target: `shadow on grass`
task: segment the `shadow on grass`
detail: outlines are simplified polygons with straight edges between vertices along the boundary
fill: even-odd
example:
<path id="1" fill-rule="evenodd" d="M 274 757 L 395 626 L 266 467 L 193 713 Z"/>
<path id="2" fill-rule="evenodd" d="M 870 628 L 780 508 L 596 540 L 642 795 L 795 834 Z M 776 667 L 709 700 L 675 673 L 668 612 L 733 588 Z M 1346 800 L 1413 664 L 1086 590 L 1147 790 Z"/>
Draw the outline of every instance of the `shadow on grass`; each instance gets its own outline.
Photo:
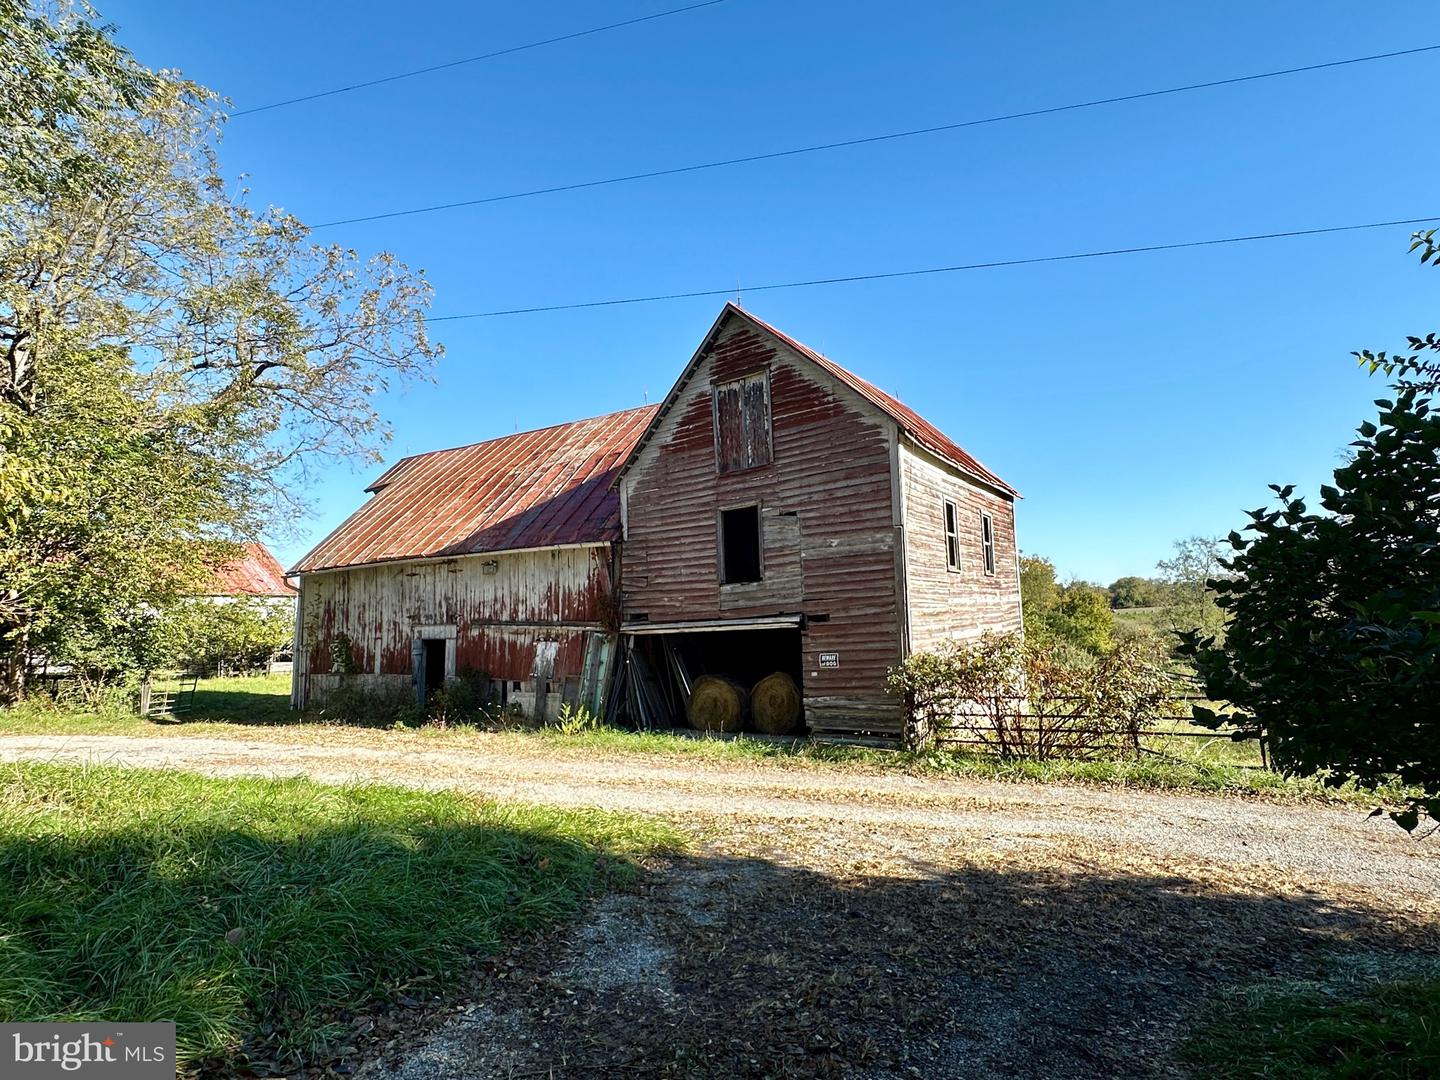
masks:
<path id="1" fill-rule="evenodd" d="M 541 1075 L 561 1063 L 563 1075 L 751 1077 L 1116 1077 L 1184 1075 L 1177 1049 L 1202 1004 L 1225 988 L 1257 979 L 1309 976 L 1364 958 L 1423 955 L 1437 947 L 1434 930 L 1368 907 L 1336 904 L 1318 895 L 1231 891 L 1185 875 L 1146 876 L 1104 869 L 912 865 L 913 876 L 869 877 L 859 866 L 836 877 L 764 860 L 682 857 L 640 897 L 607 898 L 586 926 L 484 970 L 467 993 L 496 1017 L 456 1038 L 453 1024 L 433 1037 L 459 1054 L 452 1068 L 495 1069 L 494 1075 Z M 1374 1059 L 1355 1076 L 1428 1076 L 1401 1051 Z M 1220 1047 L 1243 1066 L 1247 1046 Z M 380 1076 L 419 1078 L 403 1067 Z"/>
<path id="2" fill-rule="evenodd" d="M 302 719 L 300 714 L 291 710 L 288 695 L 242 690 L 220 689 L 207 689 L 202 686 L 195 691 L 191 709 L 177 717 L 178 722 L 219 722 L 241 725 L 270 726 L 299 723 Z"/>
<path id="3" fill-rule="evenodd" d="M 503 808 L 451 795 L 371 787 L 338 789 L 302 781 L 216 781 L 182 774 L 24 765 L 0 824 L 0 1022 L 103 1019 L 177 1022 L 182 1062 L 234 1063 L 239 1054 L 261 1075 L 323 1058 L 346 1036 L 349 1012 L 385 1000 L 453 985 L 482 955 L 571 916 L 587 896 L 633 879 L 630 854 L 666 844 L 672 834 L 629 818 L 537 808 Z M 137 813 L 126 806 L 126 784 L 135 786 Z"/>

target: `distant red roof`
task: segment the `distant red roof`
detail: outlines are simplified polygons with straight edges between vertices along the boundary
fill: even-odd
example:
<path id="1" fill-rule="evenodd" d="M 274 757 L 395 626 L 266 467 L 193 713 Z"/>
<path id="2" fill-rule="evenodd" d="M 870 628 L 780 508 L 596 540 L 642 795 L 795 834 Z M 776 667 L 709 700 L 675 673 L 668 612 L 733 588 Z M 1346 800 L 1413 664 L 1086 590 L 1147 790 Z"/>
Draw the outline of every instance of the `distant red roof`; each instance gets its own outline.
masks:
<path id="1" fill-rule="evenodd" d="M 894 397 L 824 356 L 792 338 L 734 303 L 728 303 L 726 309 L 740 315 L 783 341 L 792 348 L 814 362 L 888 415 L 917 443 L 963 471 L 1012 495 L 1019 495 L 1015 490 L 937 428 Z"/>
<path id="2" fill-rule="evenodd" d="M 405 458 L 387 470 L 368 489 L 374 496 L 295 565 L 294 573 L 413 558 L 440 557 L 571 544 L 609 542 L 620 539 L 619 499 L 610 482 L 659 407 L 648 406 Z"/>
<path id="3" fill-rule="evenodd" d="M 268 549 L 261 543 L 244 544 L 245 553 L 242 558 L 215 571 L 211 596 L 248 596 L 269 597 L 294 595 L 295 590 L 285 579 L 284 570 Z"/>

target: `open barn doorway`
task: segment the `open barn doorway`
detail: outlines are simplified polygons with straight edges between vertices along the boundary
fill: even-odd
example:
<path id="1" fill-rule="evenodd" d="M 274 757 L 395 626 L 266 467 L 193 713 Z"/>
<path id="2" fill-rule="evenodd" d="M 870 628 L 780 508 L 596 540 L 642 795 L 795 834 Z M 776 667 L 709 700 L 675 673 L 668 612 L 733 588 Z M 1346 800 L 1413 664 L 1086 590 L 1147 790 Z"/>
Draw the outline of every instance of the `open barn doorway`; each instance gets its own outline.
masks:
<path id="1" fill-rule="evenodd" d="M 417 707 L 423 710 L 436 692 L 444 688 L 447 674 L 447 638 L 415 638 L 412 646 L 413 680 Z"/>
<path id="2" fill-rule="evenodd" d="M 447 642 L 443 639 L 424 639 L 424 683 L 427 696 L 432 695 L 439 690 L 444 688 L 446 671 L 446 654 Z"/>
<path id="3" fill-rule="evenodd" d="M 731 628 L 720 624 L 702 627 L 686 626 L 637 628 L 624 636 L 622 661 L 617 666 L 607 713 L 612 722 L 641 729 L 688 728 L 733 733 L 804 735 L 802 634 L 799 625 Z"/>

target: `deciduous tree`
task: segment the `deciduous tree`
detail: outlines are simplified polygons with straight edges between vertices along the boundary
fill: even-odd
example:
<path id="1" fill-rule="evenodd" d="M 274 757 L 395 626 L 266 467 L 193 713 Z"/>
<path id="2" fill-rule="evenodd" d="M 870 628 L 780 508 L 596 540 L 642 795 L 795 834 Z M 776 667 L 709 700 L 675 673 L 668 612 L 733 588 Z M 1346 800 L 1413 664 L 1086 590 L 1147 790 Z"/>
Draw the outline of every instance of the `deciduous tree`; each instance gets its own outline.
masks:
<path id="1" fill-rule="evenodd" d="M 1133 575 L 1119 578 L 1108 587 L 1112 607 L 1119 609 L 1142 607 L 1156 607 L 1165 604 L 1168 595 L 1166 585 L 1162 582 L 1152 579 Z"/>
<path id="2" fill-rule="evenodd" d="M 304 224 L 280 209 L 253 209 L 222 173 L 216 150 L 223 116 L 214 94 L 174 73 L 146 71 L 84 9 L 65 2 L 40 10 L 0 0 L 5 56 L 0 72 L 0 483 L 7 500 L 0 517 L 6 548 L 0 555 L 0 643 L 8 676 L 0 697 L 15 695 L 27 652 L 72 653 L 81 628 L 125 651 L 118 629 L 138 630 L 151 612 L 265 526 L 294 516 L 308 465 L 319 459 L 373 456 L 387 433 L 373 401 L 393 381 L 421 374 L 439 352 L 426 335 L 429 284 L 387 254 L 365 259 L 340 246 L 312 244 Z M 118 659 L 108 647 L 91 655 L 98 662 Z"/>
<path id="3" fill-rule="evenodd" d="M 1168 618 L 1172 631 L 1179 633 L 1196 629 L 1210 636 L 1222 633 L 1225 621 L 1223 611 L 1217 604 L 1212 582 L 1229 574 L 1225 564 L 1227 545 L 1223 539 L 1199 536 L 1194 536 L 1174 542 L 1174 557 L 1157 563 L 1157 569 L 1165 586 L 1168 604 Z"/>

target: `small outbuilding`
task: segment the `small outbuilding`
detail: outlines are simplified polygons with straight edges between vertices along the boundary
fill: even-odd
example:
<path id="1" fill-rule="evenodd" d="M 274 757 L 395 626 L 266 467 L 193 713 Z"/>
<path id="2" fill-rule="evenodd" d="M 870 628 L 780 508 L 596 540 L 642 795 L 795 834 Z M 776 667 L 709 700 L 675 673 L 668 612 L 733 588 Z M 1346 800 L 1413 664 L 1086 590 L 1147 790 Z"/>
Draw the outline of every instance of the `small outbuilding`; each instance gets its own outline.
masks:
<path id="1" fill-rule="evenodd" d="M 261 601 L 277 605 L 292 604 L 296 596 L 296 588 L 290 584 L 280 563 L 263 543 L 251 542 L 244 545 L 242 553 L 238 558 L 215 569 L 205 598 L 218 602 L 238 600 Z"/>

